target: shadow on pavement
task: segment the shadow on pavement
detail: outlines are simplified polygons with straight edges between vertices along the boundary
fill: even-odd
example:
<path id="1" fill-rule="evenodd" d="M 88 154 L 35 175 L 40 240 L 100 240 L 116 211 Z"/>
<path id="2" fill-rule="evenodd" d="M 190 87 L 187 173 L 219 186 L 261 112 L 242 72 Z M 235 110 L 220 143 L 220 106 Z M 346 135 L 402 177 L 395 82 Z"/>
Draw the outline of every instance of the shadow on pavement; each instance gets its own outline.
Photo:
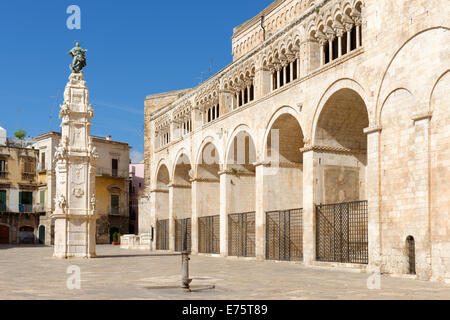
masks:
<path id="1" fill-rule="evenodd" d="M 129 254 L 127 255 L 99 255 L 95 258 L 97 259 L 108 258 L 121 258 L 140 257 L 156 257 L 175 256 L 180 256 L 180 254 L 137 254 L 133 255 Z"/>

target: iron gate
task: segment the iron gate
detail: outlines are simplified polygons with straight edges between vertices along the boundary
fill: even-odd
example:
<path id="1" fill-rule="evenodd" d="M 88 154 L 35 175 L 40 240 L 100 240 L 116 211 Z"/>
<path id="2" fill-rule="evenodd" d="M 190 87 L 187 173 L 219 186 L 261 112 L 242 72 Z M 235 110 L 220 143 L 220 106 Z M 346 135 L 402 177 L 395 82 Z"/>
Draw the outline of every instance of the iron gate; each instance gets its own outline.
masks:
<path id="1" fill-rule="evenodd" d="M 255 212 L 249 212 L 251 213 L 231 214 L 228 217 L 228 256 L 251 257 L 255 257 Z"/>
<path id="2" fill-rule="evenodd" d="M 176 220 L 175 229 L 175 251 L 179 252 L 186 251 L 191 251 L 191 219 L 189 218 L 187 219 L 182 219 Z"/>
<path id="3" fill-rule="evenodd" d="M 203 217 L 198 219 L 198 223 L 199 233 L 198 237 L 199 243 L 198 242 L 199 249 L 199 253 L 209 253 L 216 254 L 220 253 L 220 216 L 211 216 L 207 217 Z"/>
<path id="4" fill-rule="evenodd" d="M 316 206 L 316 255 L 317 261 L 349 263 L 364 264 L 368 264 L 368 201 L 353 202 Z"/>
<path id="5" fill-rule="evenodd" d="M 294 209 L 290 210 L 267 212 L 266 215 L 266 259 L 269 260 L 292 261 L 301 261 L 303 258 L 303 244 L 302 209 Z"/>
<path id="6" fill-rule="evenodd" d="M 156 224 L 156 249 L 159 250 L 169 250 L 169 220 L 158 220 Z"/>

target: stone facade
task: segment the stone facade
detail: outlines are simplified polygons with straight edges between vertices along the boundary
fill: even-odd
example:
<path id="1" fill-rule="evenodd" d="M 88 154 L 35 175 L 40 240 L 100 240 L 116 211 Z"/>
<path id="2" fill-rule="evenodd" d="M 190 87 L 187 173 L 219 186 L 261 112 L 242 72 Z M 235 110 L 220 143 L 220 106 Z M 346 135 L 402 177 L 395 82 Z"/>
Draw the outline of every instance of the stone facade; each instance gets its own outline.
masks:
<path id="1" fill-rule="evenodd" d="M 420 279 L 450 281 L 450 220 L 449 165 L 450 107 L 446 99 L 450 80 L 450 33 L 448 24 L 449 8 L 445 3 L 420 0 L 347 0 L 326 0 L 318 1 L 280 0 L 233 31 L 233 63 L 196 88 L 146 97 L 145 130 L 146 193 L 141 202 L 140 234 L 156 228 L 160 220 L 168 220 L 168 229 L 158 232 L 168 238 L 170 251 L 175 249 L 177 220 L 191 218 L 192 253 L 198 253 L 203 225 L 202 217 L 220 216 L 220 234 L 211 233 L 211 238 L 220 240 L 220 250 L 214 252 L 227 257 L 230 243 L 229 214 L 253 212 L 256 220 L 252 226 L 256 259 L 264 260 L 269 250 L 267 212 L 302 208 L 302 218 L 300 248 L 304 265 L 320 264 L 320 216 L 321 204 L 348 208 L 348 203 L 367 203 L 365 220 L 348 232 L 364 233 L 367 239 L 358 244 L 367 246 L 367 271 L 399 275 L 413 273 Z M 156 235 L 152 246 L 156 250 Z"/>
<path id="2" fill-rule="evenodd" d="M 6 135 L 4 140 L 0 142 L 0 175 L 0 244 L 38 244 L 40 240 L 39 237 L 39 217 L 42 211 L 39 194 L 39 184 L 37 170 L 39 151 L 31 148 L 24 148 L 7 144 Z"/>

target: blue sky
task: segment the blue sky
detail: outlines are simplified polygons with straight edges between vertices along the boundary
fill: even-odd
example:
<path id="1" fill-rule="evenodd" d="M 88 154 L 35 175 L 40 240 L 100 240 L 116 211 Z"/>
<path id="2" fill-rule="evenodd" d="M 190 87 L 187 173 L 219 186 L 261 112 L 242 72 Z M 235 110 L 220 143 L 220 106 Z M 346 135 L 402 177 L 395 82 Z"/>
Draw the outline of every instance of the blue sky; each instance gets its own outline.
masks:
<path id="1" fill-rule="evenodd" d="M 62 101 L 62 94 L 70 73 L 69 66 L 71 59 L 67 53 L 74 45 L 75 40 L 80 41 L 83 48 L 88 48 L 87 58 L 88 65 L 84 71 L 91 98 L 96 114 L 93 120 L 92 134 L 99 136 L 113 135 L 113 139 L 129 143 L 139 153 L 143 153 L 143 106 L 145 97 L 150 94 L 192 87 L 199 83 L 201 72 L 208 76 L 211 58 L 213 74 L 231 62 L 231 39 L 233 28 L 254 16 L 272 2 L 271 0 L 184 1 L 116 0 L 16 0 L 0 2 L 0 126 L 6 128 L 10 137 L 19 129 L 25 129 L 28 135 L 33 137 L 50 130 L 59 131 L 58 109 Z M 67 7 L 73 4 L 81 7 L 81 30 L 70 30 L 66 28 Z"/>

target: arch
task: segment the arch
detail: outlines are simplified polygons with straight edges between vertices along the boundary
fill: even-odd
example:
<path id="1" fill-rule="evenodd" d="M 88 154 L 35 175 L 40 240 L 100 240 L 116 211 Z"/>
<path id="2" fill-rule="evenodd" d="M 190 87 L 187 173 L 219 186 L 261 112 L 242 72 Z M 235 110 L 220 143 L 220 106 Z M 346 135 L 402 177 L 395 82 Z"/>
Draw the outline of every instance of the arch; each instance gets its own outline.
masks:
<path id="1" fill-rule="evenodd" d="M 183 165 L 184 164 L 189 165 L 192 169 L 192 162 L 189 155 L 189 152 L 183 147 L 177 152 L 173 162 L 172 169 L 171 173 L 172 173 L 171 177 L 171 181 L 174 181 L 176 168 L 179 163 L 179 161 L 183 161 Z M 188 163 L 184 163 L 184 162 L 188 161 Z"/>
<path id="2" fill-rule="evenodd" d="M 303 127 L 300 119 L 299 118 L 299 113 L 293 108 L 289 106 L 282 106 L 274 112 L 270 119 L 267 123 L 265 131 L 263 138 L 264 139 L 257 144 L 260 145 L 259 151 L 260 149 L 261 151 L 261 159 L 258 159 L 258 161 L 262 160 L 266 160 L 267 150 L 267 142 L 270 132 L 271 129 L 276 121 L 282 116 L 288 114 L 294 117 L 297 121 L 299 125 L 303 132 Z"/>
<path id="3" fill-rule="evenodd" d="M 156 179 L 156 185 L 158 190 L 162 186 L 164 190 L 170 183 L 170 178 L 171 176 L 169 171 L 169 167 L 166 166 L 168 165 L 162 164 L 159 168 L 157 172 Z"/>
<path id="4" fill-rule="evenodd" d="M 154 175 L 154 181 L 157 181 L 159 172 L 162 166 L 165 166 L 168 170 L 170 167 L 167 161 L 163 158 L 164 159 L 160 159 L 159 164 L 158 162 L 157 168 Z M 171 177 L 170 172 L 169 173 L 169 177 Z"/>
<path id="5" fill-rule="evenodd" d="M 34 232 L 35 228 L 33 226 L 29 225 L 23 225 L 19 227 L 18 239 L 19 244 L 33 244 L 35 243 L 35 239 Z"/>
<path id="6" fill-rule="evenodd" d="M 255 135 L 248 125 L 244 124 L 238 124 L 232 132 L 227 142 L 225 152 L 224 163 L 223 161 L 225 169 L 228 165 L 228 162 L 230 149 L 233 143 L 235 138 L 239 133 L 243 133 L 244 132 L 248 134 L 255 147 L 255 153 L 258 154 L 256 147 L 256 140 L 254 139 Z"/>
<path id="7" fill-rule="evenodd" d="M 431 31 L 440 29 L 449 32 L 450 28 L 442 26 L 438 26 L 434 27 L 428 28 L 417 33 L 404 42 L 399 48 L 393 55 L 388 64 L 383 74 L 382 79 L 379 86 L 375 104 L 376 114 L 375 112 L 377 118 L 375 120 L 378 125 L 380 118 L 381 114 L 380 107 L 381 100 L 385 101 L 382 96 L 382 90 L 384 87 L 386 78 L 393 64 L 396 59 L 407 45 L 414 40 L 424 33 Z"/>
<path id="8" fill-rule="evenodd" d="M 11 238 L 11 230 L 10 226 L 6 224 L 0 223 L 0 245 L 5 245 L 10 244 Z"/>
<path id="9" fill-rule="evenodd" d="M 223 164 L 224 163 L 223 158 L 223 153 L 221 149 L 217 147 L 217 144 L 214 138 L 210 136 L 207 136 L 202 142 L 197 152 L 196 156 L 196 160 L 193 164 L 194 171 L 195 177 L 197 177 L 199 164 L 201 164 L 201 158 L 203 154 L 204 148 L 209 144 L 211 144 L 218 153 L 219 162 L 219 166 Z"/>
<path id="10" fill-rule="evenodd" d="M 432 112 L 433 110 L 432 101 L 433 103 L 432 99 L 438 85 L 440 84 L 441 80 L 445 78 L 446 75 L 450 73 L 450 69 L 446 71 L 445 71 L 437 80 L 433 86 L 433 87 L 430 94 L 429 99 L 428 108 L 429 106 L 429 111 Z"/>
<path id="11" fill-rule="evenodd" d="M 45 235 L 46 227 L 44 225 L 40 225 L 38 231 L 39 229 L 39 237 L 38 237 L 40 245 L 41 244 L 45 244 Z"/>
<path id="12" fill-rule="evenodd" d="M 367 98 L 366 90 L 356 81 L 352 79 L 348 78 L 343 78 L 334 82 L 326 89 L 324 93 L 320 98 L 313 117 L 313 124 L 310 133 L 311 141 L 314 145 L 315 139 L 315 135 L 318 122 L 323 109 L 325 105 L 328 101 L 334 94 L 340 90 L 344 89 L 348 89 L 352 90 L 358 94 L 365 103 L 367 113 L 369 117 L 369 123 L 372 123 L 371 118 L 371 114 L 367 107 L 368 96 Z"/>
<path id="13" fill-rule="evenodd" d="M 406 92 L 411 96 L 409 97 L 414 98 L 414 96 L 412 92 L 406 88 L 400 87 L 393 90 L 388 94 L 383 102 L 379 111 L 379 115 L 377 115 L 377 125 L 378 123 L 381 127 L 383 125 L 382 122 L 382 116 L 383 110 L 388 101 L 392 98 L 392 96 L 398 93 L 404 91 Z M 413 114 L 409 115 L 412 116 L 413 116 Z M 413 104 L 416 105 L 416 103 Z"/>

